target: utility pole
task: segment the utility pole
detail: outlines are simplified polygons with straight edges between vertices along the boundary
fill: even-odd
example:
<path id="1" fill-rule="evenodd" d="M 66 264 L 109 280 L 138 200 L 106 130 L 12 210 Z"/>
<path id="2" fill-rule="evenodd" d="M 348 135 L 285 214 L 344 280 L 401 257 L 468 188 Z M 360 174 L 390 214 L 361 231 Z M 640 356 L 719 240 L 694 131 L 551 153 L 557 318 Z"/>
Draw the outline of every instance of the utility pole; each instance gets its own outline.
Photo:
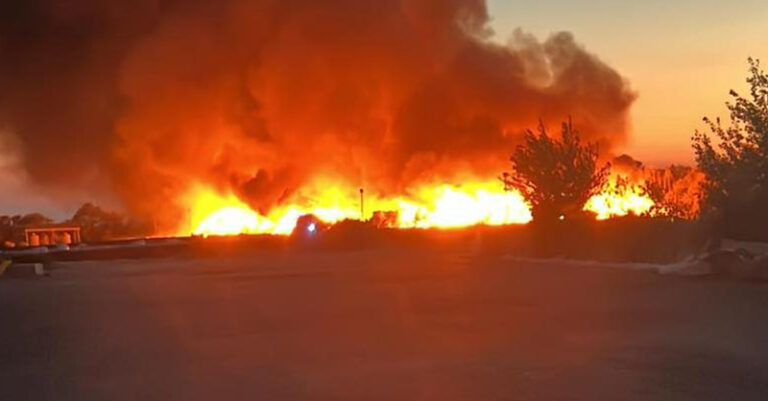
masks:
<path id="1" fill-rule="evenodd" d="M 361 216 L 360 214 L 361 221 L 364 221 L 365 219 L 364 206 L 364 192 L 363 188 L 361 188 L 359 189 L 360 195 L 360 210 Z"/>

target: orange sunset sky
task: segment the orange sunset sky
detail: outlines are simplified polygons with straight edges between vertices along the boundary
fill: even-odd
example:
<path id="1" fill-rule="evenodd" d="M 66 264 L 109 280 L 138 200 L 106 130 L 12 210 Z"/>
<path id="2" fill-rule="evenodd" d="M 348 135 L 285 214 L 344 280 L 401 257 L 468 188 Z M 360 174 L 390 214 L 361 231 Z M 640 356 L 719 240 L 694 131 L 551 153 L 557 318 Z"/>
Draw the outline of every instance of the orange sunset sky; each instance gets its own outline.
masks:
<path id="1" fill-rule="evenodd" d="M 632 133 L 623 150 L 648 164 L 693 163 L 690 138 L 695 129 L 703 127 L 702 116 L 728 116 L 724 105 L 730 89 L 744 92 L 748 56 L 764 60 L 763 65 L 768 64 L 768 2 L 764 0 L 717 1 L 713 0 L 650 0 L 637 2 L 602 0 L 489 0 L 488 5 L 496 41 L 505 42 L 517 27 L 543 38 L 555 31 L 571 31 L 582 45 L 619 71 L 639 95 L 632 109 Z"/>

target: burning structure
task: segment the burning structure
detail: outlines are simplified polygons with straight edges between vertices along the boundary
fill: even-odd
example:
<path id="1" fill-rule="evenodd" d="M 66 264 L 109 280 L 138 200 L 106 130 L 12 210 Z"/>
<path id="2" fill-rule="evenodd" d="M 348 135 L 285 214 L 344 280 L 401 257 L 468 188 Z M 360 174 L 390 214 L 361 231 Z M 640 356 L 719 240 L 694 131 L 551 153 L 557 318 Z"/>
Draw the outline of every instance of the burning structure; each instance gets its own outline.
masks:
<path id="1" fill-rule="evenodd" d="M 635 96 L 623 76 L 585 49 L 567 32 L 557 33 L 543 41 L 518 30 L 505 46 L 491 40 L 484 0 L 303 0 L 147 1 L 108 3 L 78 0 L 64 4 L 51 0 L 20 5 L 1 20 L 0 82 L 7 92 L 26 95 L 0 98 L 0 118 L 10 133 L 12 150 L 27 177 L 53 190 L 117 198 L 131 214 L 153 222 L 159 234 L 291 233 L 299 216 L 310 214 L 327 223 L 360 216 L 356 189 L 365 187 L 367 219 L 376 211 L 392 211 L 385 225 L 400 227 L 454 227 L 475 224 L 525 223 L 531 219 L 529 207 L 521 194 L 505 191 L 497 178 L 523 131 L 540 120 L 557 123 L 570 114 L 588 141 L 598 143 L 604 156 L 626 139 L 628 111 Z M 644 194 L 608 193 L 587 203 L 600 217 L 647 212 L 653 207 Z M 38 161 L 72 160 L 56 170 Z M 627 191 L 634 193 L 641 183 L 633 183 Z M 32 158 L 31 153 L 56 152 Z M 52 77 L 43 84 L 39 75 Z"/>

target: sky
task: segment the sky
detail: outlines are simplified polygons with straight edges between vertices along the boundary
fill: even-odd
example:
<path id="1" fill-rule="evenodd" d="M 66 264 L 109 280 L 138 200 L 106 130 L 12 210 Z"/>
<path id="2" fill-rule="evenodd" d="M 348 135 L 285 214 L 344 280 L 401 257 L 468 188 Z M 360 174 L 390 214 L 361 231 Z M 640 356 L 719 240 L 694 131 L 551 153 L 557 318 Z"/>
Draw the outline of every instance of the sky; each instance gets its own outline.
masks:
<path id="1" fill-rule="evenodd" d="M 746 94 L 747 57 L 763 59 L 768 65 L 768 1 L 762 0 L 656 0 L 634 1 L 594 0 L 487 0 L 496 41 L 506 42 L 515 29 L 520 28 L 542 39 L 555 32 L 570 31 L 586 48 L 620 72 L 639 95 L 632 109 L 632 133 L 623 150 L 647 164 L 663 166 L 673 163 L 693 164 L 690 138 L 695 130 L 703 128 L 702 116 L 728 117 L 724 102 L 729 99 L 728 92 L 731 88 Z"/>

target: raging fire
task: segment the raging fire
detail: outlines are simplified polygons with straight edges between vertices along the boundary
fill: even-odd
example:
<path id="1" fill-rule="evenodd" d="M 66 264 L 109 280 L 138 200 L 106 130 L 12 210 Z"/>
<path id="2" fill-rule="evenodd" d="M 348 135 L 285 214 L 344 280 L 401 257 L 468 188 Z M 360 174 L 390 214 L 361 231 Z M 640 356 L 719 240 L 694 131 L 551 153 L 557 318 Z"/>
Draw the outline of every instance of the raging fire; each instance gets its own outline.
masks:
<path id="1" fill-rule="evenodd" d="M 360 201 L 355 190 L 343 191 L 341 186 L 326 186 L 312 196 L 300 196 L 301 201 L 291 202 L 262 214 L 255 211 L 233 194 L 222 195 L 210 189 L 199 187 L 190 192 L 186 199 L 190 199 L 189 226 L 180 232 L 198 235 L 230 235 L 243 233 L 254 234 L 259 233 L 285 235 L 290 234 L 301 215 L 312 214 L 325 223 L 332 224 L 346 219 L 367 220 L 372 218 L 376 211 L 392 211 L 396 217 L 383 225 L 395 228 L 450 228 L 484 224 L 489 225 L 522 224 L 531 220 L 530 208 L 519 193 L 500 190 L 495 180 L 457 186 L 445 184 L 431 186 L 425 185 L 410 191 L 408 196 L 388 197 L 372 196 L 364 198 L 365 206 L 371 212 L 365 213 L 361 208 Z"/>
<path id="2" fill-rule="evenodd" d="M 264 234 L 289 235 L 302 215 L 312 214 L 325 223 L 333 224 L 346 219 L 369 221 L 379 219 L 376 225 L 394 228 L 453 228 L 477 225 L 493 225 L 526 224 L 532 219 L 529 205 L 519 192 L 505 191 L 497 180 L 477 180 L 459 185 L 443 184 L 424 184 L 406 191 L 404 195 L 391 197 L 366 194 L 362 211 L 358 190 L 352 186 L 327 182 L 318 183 L 292 201 L 273 208 L 265 213 L 259 213 L 232 193 L 221 194 L 210 188 L 200 186 L 190 191 L 185 199 L 190 208 L 188 225 L 180 230 L 181 234 L 208 235 Z M 600 194 L 591 197 L 585 205 L 584 210 L 592 212 L 599 221 L 618 216 L 652 214 L 654 202 L 639 183 L 631 184 L 613 177 Z"/>
<path id="3" fill-rule="evenodd" d="M 611 177 L 603 190 L 598 194 L 591 197 L 584 206 L 584 210 L 594 213 L 597 220 L 604 220 L 614 217 L 618 217 L 630 215 L 650 215 L 655 203 L 647 192 L 642 184 L 634 183 L 630 183 L 620 177 Z"/>

